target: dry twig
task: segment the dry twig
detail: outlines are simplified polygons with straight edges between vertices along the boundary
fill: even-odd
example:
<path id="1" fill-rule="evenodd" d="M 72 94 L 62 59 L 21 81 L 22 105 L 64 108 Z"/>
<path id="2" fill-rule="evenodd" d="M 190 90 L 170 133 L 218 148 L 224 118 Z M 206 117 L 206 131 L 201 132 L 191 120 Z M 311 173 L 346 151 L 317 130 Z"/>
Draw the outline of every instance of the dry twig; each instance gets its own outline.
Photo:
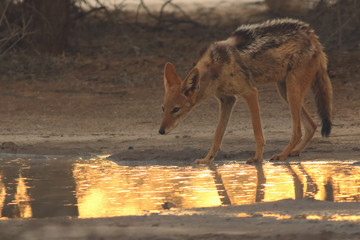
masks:
<path id="1" fill-rule="evenodd" d="M 199 25 L 199 23 L 191 19 L 191 17 L 187 15 L 183 9 L 179 6 L 178 5 L 173 3 L 172 0 L 168 0 L 164 2 L 164 3 L 161 7 L 158 15 L 153 14 L 144 2 L 145 1 L 141 0 L 137 8 L 136 17 L 136 23 L 139 24 L 139 20 L 138 20 L 140 9 L 143 8 L 148 16 L 156 21 L 155 28 L 160 28 L 168 23 L 171 25 L 174 24 L 188 23 L 189 24 Z M 179 11 L 182 15 L 182 17 L 180 18 L 176 18 L 174 17 L 170 19 L 165 19 L 165 9 L 168 5 Z"/>

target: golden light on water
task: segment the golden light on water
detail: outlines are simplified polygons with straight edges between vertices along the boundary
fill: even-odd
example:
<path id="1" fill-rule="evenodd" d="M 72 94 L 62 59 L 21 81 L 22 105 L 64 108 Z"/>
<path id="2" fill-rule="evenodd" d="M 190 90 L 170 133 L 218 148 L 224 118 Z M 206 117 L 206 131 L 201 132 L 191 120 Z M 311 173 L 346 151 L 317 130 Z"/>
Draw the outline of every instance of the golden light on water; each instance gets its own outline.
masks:
<path id="1" fill-rule="evenodd" d="M 277 220 L 283 220 L 290 219 L 293 217 L 290 215 L 286 215 L 288 214 L 284 215 L 275 213 L 266 213 L 262 214 L 262 217 L 268 217 L 275 218 Z"/>
<path id="2" fill-rule="evenodd" d="M 155 212 L 163 209 L 162 204 L 169 202 L 180 208 L 212 207 L 210 206 L 251 204 L 257 202 L 266 202 L 287 199 L 313 198 L 321 200 L 329 200 L 330 193 L 336 202 L 344 200 L 344 196 L 349 196 L 344 201 L 356 201 L 360 196 L 359 168 L 345 164 L 323 164 L 308 163 L 294 165 L 286 164 L 266 164 L 259 166 L 246 165 L 236 163 L 223 165 L 211 168 L 206 167 L 152 166 L 122 166 L 107 160 L 101 160 L 74 164 L 74 176 L 77 188 L 76 193 L 78 201 L 79 217 L 111 216 L 130 215 L 142 215 L 148 211 Z M 329 176 L 332 176 L 331 183 L 329 183 Z"/>
<path id="3" fill-rule="evenodd" d="M 217 171 L 221 177 L 223 181 L 223 185 L 224 185 L 229 197 L 231 204 L 238 205 L 254 203 L 256 197 L 257 175 L 254 166 L 241 164 L 228 164 L 230 165 L 225 165 L 217 167 Z"/>
<path id="4" fill-rule="evenodd" d="M 277 220 L 284 220 L 294 218 L 290 215 L 286 214 L 273 213 L 265 212 L 264 213 L 260 213 L 252 214 L 242 213 L 236 214 L 236 217 L 241 218 L 254 218 L 258 217 L 271 218 L 275 218 Z"/>
<path id="5" fill-rule="evenodd" d="M 4 206 L 6 191 L 5 192 L 5 187 L 2 181 L 2 177 L 0 174 L 0 210 L 2 210 Z M 1 219 L 1 214 L 0 217 Z"/>
<path id="6" fill-rule="evenodd" d="M 318 187 L 318 191 L 315 195 L 315 199 L 320 200 L 326 200 L 338 202 L 355 201 L 360 201 L 360 168 L 352 166 L 346 163 L 327 164 L 321 163 L 310 163 L 306 164 L 301 164 L 307 173 Z"/>
<path id="7" fill-rule="evenodd" d="M 217 206 L 221 204 L 217 190 L 210 169 L 204 168 L 190 171 L 191 167 L 139 166 L 135 167 L 121 166 L 109 161 L 101 160 L 103 161 L 93 161 L 92 164 L 75 164 L 73 173 L 76 184 L 76 196 L 78 201 L 79 217 L 83 218 L 101 216 L 142 215 L 147 210 L 156 211 L 164 209 L 161 205 L 168 201 L 181 208 L 198 207 Z"/>
<path id="8" fill-rule="evenodd" d="M 307 218 L 305 219 L 310 220 L 321 220 L 327 217 L 315 215 L 309 215 L 305 217 Z"/>
<path id="9" fill-rule="evenodd" d="M 27 189 L 28 188 L 25 183 L 25 178 L 20 174 L 18 178 L 16 180 L 16 189 L 13 200 L 7 204 L 12 206 L 11 207 L 13 213 L 14 211 L 15 216 L 21 218 L 31 218 L 32 216 L 32 210 L 30 204 L 30 200 L 31 200 L 28 194 Z M 5 208 L 6 198 L 9 194 L 6 191 L 5 185 L 4 185 L 2 177 L 0 175 L 0 212 L 1 214 L 1 210 Z M 0 215 L 0 219 L 4 216 Z"/>
<path id="10" fill-rule="evenodd" d="M 30 204 L 30 198 L 27 192 L 27 188 L 25 184 L 25 180 L 22 176 L 21 173 L 18 179 L 17 192 L 16 190 L 15 200 L 14 205 L 15 203 L 18 207 L 19 211 L 19 217 L 22 218 L 31 218 L 32 216 L 32 210 Z"/>
<path id="11" fill-rule="evenodd" d="M 290 198 L 295 199 L 295 190 L 293 180 L 287 169 L 280 165 L 270 165 L 264 166 L 265 178 L 266 178 L 265 189 L 265 196 L 264 201 L 275 201 Z"/>
<path id="12" fill-rule="evenodd" d="M 356 215 L 344 215 L 342 216 L 337 214 L 332 216 L 327 220 L 332 221 L 360 221 L 360 216 Z"/>
<path id="13" fill-rule="evenodd" d="M 293 219 L 302 220 L 300 219 L 307 220 L 323 220 L 325 219 L 329 221 L 360 221 L 360 216 L 356 215 L 342 215 L 336 214 L 329 216 L 311 215 L 292 215 L 286 214 L 272 213 L 267 212 L 263 213 L 252 214 L 242 213 L 236 214 L 236 217 L 243 218 L 252 218 L 257 217 L 270 218 L 274 218 L 277 220 L 284 220 Z"/>
<path id="14" fill-rule="evenodd" d="M 79 160 L 73 161 L 55 170 L 49 162 L 49 170 L 43 169 L 40 173 L 49 175 L 43 176 L 44 182 L 32 180 L 38 178 L 29 173 L 38 173 L 29 166 L 23 171 L 13 171 L 14 176 L 0 174 L 0 214 L 6 211 L 7 215 L 0 215 L 3 218 L 14 212 L 13 217 L 27 218 L 37 214 L 43 216 L 41 203 L 48 206 L 55 200 L 59 212 L 68 211 L 73 216 L 84 218 L 121 216 L 126 215 L 141 215 L 166 209 L 170 207 L 179 208 L 191 208 L 249 204 L 257 202 L 267 202 L 285 199 L 294 199 L 311 198 L 324 201 L 347 202 L 360 202 L 360 167 L 344 162 L 306 162 L 294 164 L 284 163 L 278 164 L 248 165 L 240 163 L 232 163 L 216 166 L 166 166 L 160 165 L 138 166 L 126 166 L 101 158 L 102 159 Z M 54 190 L 50 189 L 50 200 L 46 201 L 47 190 L 43 191 L 38 190 L 47 186 L 46 181 L 52 178 L 52 184 L 56 183 Z M 354 219 L 359 220 L 358 216 L 332 216 L 325 219 Z M 65 174 L 69 179 L 64 179 L 64 184 L 69 184 L 63 186 L 60 171 L 65 171 L 62 167 L 66 167 L 69 174 Z M 323 216 L 311 215 L 305 219 L 323 219 Z M 285 219 L 290 216 L 274 215 L 275 219 Z M 59 194 L 65 198 L 59 199 L 53 194 Z M 20 172 L 25 172 L 26 177 Z M 35 212 L 34 206 L 38 207 Z M 50 171 L 55 171 L 55 175 Z"/>

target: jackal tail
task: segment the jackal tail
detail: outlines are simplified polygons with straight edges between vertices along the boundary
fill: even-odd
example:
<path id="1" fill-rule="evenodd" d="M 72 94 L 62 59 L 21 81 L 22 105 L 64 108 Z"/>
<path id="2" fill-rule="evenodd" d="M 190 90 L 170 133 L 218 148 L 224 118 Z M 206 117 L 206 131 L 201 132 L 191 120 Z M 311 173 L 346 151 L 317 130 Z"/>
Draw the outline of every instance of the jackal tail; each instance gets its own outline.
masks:
<path id="1" fill-rule="evenodd" d="M 320 67 L 316 75 L 315 80 L 313 84 L 312 89 L 315 95 L 316 104 L 317 104 L 318 113 L 322 121 L 322 126 L 321 133 L 323 137 L 327 137 L 330 135 L 332 124 L 331 120 L 332 114 L 332 94 L 333 96 L 332 86 L 327 71 L 327 60 L 325 55 L 321 56 Z"/>

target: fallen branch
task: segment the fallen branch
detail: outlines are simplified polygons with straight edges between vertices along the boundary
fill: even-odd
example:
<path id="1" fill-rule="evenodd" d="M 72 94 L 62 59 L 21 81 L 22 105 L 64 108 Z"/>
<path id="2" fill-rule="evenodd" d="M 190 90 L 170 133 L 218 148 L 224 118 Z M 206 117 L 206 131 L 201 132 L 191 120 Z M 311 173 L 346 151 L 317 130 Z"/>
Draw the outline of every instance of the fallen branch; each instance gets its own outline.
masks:
<path id="1" fill-rule="evenodd" d="M 83 11 L 79 13 L 75 18 L 74 16 L 74 20 L 77 20 L 85 17 L 95 12 L 97 12 L 105 9 L 105 7 L 101 6 L 102 7 L 92 8 L 88 11 Z"/>
<path id="2" fill-rule="evenodd" d="M 156 21 L 155 28 L 160 28 L 168 23 L 172 24 L 170 25 L 177 24 L 185 23 L 190 24 L 199 25 L 199 23 L 191 19 L 185 12 L 181 7 L 176 4 L 172 3 L 172 0 L 168 0 L 164 2 L 164 3 L 161 7 L 158 15 L 153 14 L 150 10 L 146 5 L 143 0 L 140 0 L 140 2 L 137 8 L 136 15 L 136 23 L 139 24 L 139 20 L 138 20 L 140 9 L 143 8 L 148 16 Z M 182 14 L 183 18 L 179 18 L 165 19 L 165 8 L 169 5 L 173 7 L 173 8 L 177 10 Z"/>

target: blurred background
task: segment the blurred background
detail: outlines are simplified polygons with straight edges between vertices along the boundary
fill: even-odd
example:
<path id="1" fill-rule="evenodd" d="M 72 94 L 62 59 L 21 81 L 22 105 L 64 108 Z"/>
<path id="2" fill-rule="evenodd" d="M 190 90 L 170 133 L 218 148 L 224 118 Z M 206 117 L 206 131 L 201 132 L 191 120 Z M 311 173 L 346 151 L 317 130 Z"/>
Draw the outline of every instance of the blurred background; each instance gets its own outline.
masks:
<path id="1" fill-rule="evenodd" d="M 213 41 L 227 38 L 235 28 L 241 24 L 257 22 L 271 18 L 290 17 L 307 21 L 314 28 L 330 57 L 357 52 L 360 47 L 360 2 L 356 0 L 273 0 L 258 1 L 254 0 L 137 0 L 0 0 L 0 81 L 14 81 L 18 80 L 35 81 L 67 80 L 76 81 L 105 82 L 115 84 L 120 87 L 151 86 L 157 85 L 160 81 L 153 81 L 149 79 L 161 79 L 163 66 L 166 61 L 171 61 L 180 66 L 178 72 L 185 73 L 197 60 L 199 51 Z M 358 54 L 345 61 L 350 62 L 359 58 Z"/>

